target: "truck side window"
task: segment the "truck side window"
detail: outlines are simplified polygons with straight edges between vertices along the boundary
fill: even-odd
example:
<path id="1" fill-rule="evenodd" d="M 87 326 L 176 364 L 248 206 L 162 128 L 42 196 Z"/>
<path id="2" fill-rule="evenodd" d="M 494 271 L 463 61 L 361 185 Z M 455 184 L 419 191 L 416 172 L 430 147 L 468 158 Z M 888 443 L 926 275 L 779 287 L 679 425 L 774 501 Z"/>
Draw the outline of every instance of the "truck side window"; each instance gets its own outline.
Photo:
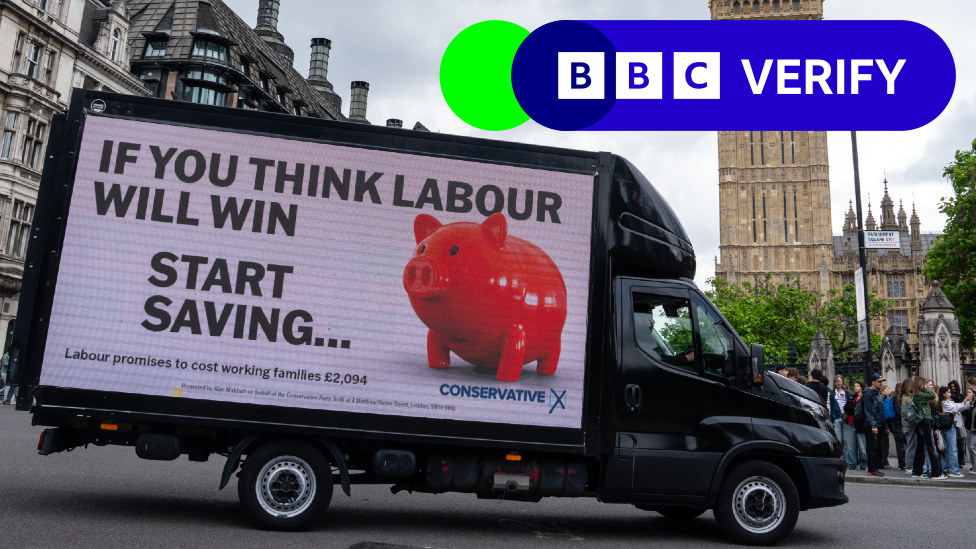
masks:
<path id="1" fill-rule="evenodd" d="M 721 377 L 730 377 L 734 372 L 734 351 L 732 335 L 712 311 L 705 309 L 701 306 L 696 304 L 700 338 L 702 342 L 702 356 L 705 373 Z"/>
<path id="2" fill-rule="evenodd" d="M 640 293 L 633 293 L 633 307 L 635 338 L 638 346 L 650 357 L 663 363 L 696 373 L 698 371 L 694 345 L 690 301 L 684 298 Z"/>

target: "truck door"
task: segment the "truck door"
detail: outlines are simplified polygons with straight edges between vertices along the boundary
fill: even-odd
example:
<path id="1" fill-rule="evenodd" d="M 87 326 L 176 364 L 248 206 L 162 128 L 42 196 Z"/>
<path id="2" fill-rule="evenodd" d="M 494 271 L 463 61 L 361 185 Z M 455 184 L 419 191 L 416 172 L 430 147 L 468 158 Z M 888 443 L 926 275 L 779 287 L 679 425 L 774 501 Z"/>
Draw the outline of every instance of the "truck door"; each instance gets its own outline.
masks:
<path id="1" fill-rule="evenodd" d="M 667 501 L 676 502 L 673 496 L 704 497 L 708 492 L 715 469 L 723 453 L 734 444 L 751 437 L 751 424 L 748 398 L 734 387 L 735 348 L 731 331 L 705 301 L 687 287 L 625 280 L 618 287 L 621 333 L 618 395 L 619 433 L 629 435 L 635 442 L 632 493 L 671 498 Z"/>

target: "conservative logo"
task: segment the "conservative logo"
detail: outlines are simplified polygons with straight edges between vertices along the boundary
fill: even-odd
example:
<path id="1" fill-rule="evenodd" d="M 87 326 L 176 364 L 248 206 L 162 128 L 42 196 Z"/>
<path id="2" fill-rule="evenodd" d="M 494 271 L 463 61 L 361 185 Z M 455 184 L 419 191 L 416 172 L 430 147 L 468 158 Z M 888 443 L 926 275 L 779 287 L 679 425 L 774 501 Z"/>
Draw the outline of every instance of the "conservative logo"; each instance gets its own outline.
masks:
<path id="1" fill-rule="evenodd" d="M 931 122 L 946 108 L 955 88 L 955 63 L 947 45 L 935 32 L 917 23 L 898 21 L 556 21 L 529 32 L 508 22 L 490 21 L 471 26 L 453 40 L 441 63 L 441 83 L 445 98 L 458 117 L 481 129 L 509 129 L 531 118 L 543 126 L 559 130 L 716 130 L 750 126 L 802 127 L 814 130 L 910 130 Z M 758 49 L 743 36 L 789 36 L 789 48 L 774 52 Z M 491 47 L 477 43 L 495 37 Z"/>

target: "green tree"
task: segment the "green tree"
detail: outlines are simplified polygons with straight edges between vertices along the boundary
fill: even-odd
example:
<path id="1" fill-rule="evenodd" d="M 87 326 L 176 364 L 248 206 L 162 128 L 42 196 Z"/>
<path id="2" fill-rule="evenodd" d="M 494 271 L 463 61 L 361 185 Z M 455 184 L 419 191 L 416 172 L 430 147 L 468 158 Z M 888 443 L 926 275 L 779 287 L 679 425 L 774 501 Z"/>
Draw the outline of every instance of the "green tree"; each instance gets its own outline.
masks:
<path id="1" fill-rule="evenodd" d="M 955 196 L 943 198 L 940 203 L 940 211 L 948 217 L 944 234 L 937 239 L 928 254 L 925 276 L 942 281 L 942 289 L 955 308 L 961 331 L 960 344 L 962 348 L 973 348 L 976 344 L 976 139 L 969 150 L 960 150 L 955 153 L 955 160 L 944 169 L 943 176 L 949 178 Z"/>
<path id="2" fill-rule="evenodd" d="M 790 341 L 795 342 L 799 358 L 801 362 L 809 350 L 810 342 L 820 328 L 832 342 L 836 354 L 857 351 L 856 303 L 853 286 L 848 285 L 842 290 L 832 290 L 824 294 L 799 287 L 797 274 L 787 273 L 780 284 L 771 283 L 772 275 L 767 273 L 763 278 L 754 275 L 752 283 L 732 284 L 720 276 L 708 279 L 711 290 L 705 292 L 745 342 L 762 344 L 767 352 L 785 360 Z M 869 313 L 872 319 L 881 319 L 891 303 L 878 298 L 873 294 L 869 294 Z M 880 348 L 881 336 L 871 333 L 872 348 L 876 351 Z"/>

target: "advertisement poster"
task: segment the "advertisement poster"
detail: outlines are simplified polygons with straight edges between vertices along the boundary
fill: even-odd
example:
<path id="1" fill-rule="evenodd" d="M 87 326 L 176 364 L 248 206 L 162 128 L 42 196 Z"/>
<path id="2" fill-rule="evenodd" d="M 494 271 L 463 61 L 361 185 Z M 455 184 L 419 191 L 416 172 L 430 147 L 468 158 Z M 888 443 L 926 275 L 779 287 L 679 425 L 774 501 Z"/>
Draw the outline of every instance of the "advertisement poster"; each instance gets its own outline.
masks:
<path id="1" fill-rule="evenodd" d="M 86 123 L 69 214 L 41 380 L 41 385 L 185 398 L 362 413 L 578 428 L 581 420 L 593 183 L 590 176 L 91 116 Z"/>

